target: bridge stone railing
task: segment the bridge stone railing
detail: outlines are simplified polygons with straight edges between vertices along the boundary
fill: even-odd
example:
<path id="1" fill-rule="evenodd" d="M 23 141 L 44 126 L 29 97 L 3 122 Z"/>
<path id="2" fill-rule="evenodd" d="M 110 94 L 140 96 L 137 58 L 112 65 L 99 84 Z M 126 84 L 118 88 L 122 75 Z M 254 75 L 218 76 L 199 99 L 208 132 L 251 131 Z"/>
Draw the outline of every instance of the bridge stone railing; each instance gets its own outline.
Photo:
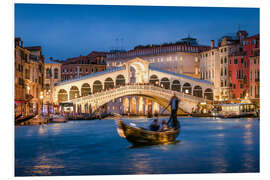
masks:
<path id="1" fill-rule="evenodd" d="M 194 107 L 200 102 L 208 102 L 212 101 L 204 98 L 198 97 L 180 92 L 162 88 L 157 86 L 149 85 L 131 84 L 133 85 L 127 85 L 116 88 L 86 96 L 70 100 L 67 102 L 72 102 L 75 104 L 84 104 L 88 103 L 92 104 L 93 109 L 95 109 L 105 104 L 114 99 L 125 96 L 132 95 L 137 95 L 148 96 L 152 97 L 156 99 L 160 99 L 164 100 L 168 103 L 173 94 L 175 92 L 177 97 L 181 100 L 180 105 L 183 110 L 187 112 L 191 112 L 192 107 Z"/>

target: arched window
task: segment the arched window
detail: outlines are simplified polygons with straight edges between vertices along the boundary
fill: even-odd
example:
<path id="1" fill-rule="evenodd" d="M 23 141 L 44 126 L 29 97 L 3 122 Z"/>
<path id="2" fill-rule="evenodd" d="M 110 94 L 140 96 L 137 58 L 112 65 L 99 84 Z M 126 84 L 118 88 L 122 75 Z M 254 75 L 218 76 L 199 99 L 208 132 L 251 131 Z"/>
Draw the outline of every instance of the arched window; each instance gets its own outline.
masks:
<path id="1" fill-rule="evenodd" d="M 116 78 L 116 86 L 121 86 L 125 85 L 125 79 L 123 75 L 118 75 Z"/>
<path id="2" fill-rule="evenodd" d="M 76 86 L 72 86 L 70 89 L 70 93 L 69 91 L 70 96 L 69 99 L 71 100 L 77 98 L 79 98 L 79 90 Z"/>
<path id="3" fill-rule="evenodd" d="M 84 83 L 81 88 L 81 96 L 87 96 L 91 94 L 91 88 L 89 84 L 88 83 Z"/>
<path id="4" fill-rule="evenodd" d="M 93 93 L 100 92 L 102 91 L 102 85 L 101 81 L 97 80 L 93 83 Z"/>
<path id="5" fill-rule="evenodd" d="M 162 87 L 166 89 L 170 89 L 170 82 L 168 78 L 165 77 L 161 79 L 161 84 L 160 82 L 161 86 Z"/>
<path id="6" fill-rule="evenodd" d="M 66 90 L 62 89 L 58 92 L 58 101 L 59 103 L 64 102 L 68 100 L 68 95 Z"/>
<path id="7" fill-rule="evenodd" d="M 155 75 L 151 75 L 150 78 L 149 82 L 151 83 L 149 84 L 158 85 L 159 84 L 159 80 L 157 76 Z"/>
<path id="8" fill-rule="evenodd" d="M 105 79 L 104 88 L 105 90 L 112 89 L 114 87 L 114 83 L 112 78 L 109 77 Z"/>
<path id="9" fill-rule="evenodd" d="M 200 97 L 202 97 L 202 88 L 199 86 L 195 86 L 193 90 L 193 96 Z"/>
<path id="10" fill-rule="evenodd" d="M 172 90 L 180 92 L 181 88 L 180 81 L 178 80 L 174 80 L 172 83 Z"/>
<path id="11" fill-rule="evenodd" d="M 189 83 L 185 83 L 182 88 L 182 92 L 186 94 L 191 94 L 192 90 L 191 92 L 192 88 L 191 85 Z"/>

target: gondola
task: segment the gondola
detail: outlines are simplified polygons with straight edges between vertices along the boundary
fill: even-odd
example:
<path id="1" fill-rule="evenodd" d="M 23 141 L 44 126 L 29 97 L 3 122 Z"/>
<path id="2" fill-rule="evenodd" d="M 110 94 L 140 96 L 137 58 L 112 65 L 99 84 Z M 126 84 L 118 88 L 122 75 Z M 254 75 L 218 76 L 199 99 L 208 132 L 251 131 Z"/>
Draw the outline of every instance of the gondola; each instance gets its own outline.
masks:
<path id="1" fill-rule="evenodd" d="M 143 128 L 130 126 L 124 123 L 120 118 L 116 118 L 116 122 L 118 126 L 117 131 L 120 137 L 124 138 L 128 141 L 135 146 L 148 145 L 152 145 L 165 144 L 174 143 L 176 138 L 179 134 L 180 132 L 180 128 L 177 129 L 171 128 L 169 130 L 161 132 L 157 131 L 151 131 Z"/>

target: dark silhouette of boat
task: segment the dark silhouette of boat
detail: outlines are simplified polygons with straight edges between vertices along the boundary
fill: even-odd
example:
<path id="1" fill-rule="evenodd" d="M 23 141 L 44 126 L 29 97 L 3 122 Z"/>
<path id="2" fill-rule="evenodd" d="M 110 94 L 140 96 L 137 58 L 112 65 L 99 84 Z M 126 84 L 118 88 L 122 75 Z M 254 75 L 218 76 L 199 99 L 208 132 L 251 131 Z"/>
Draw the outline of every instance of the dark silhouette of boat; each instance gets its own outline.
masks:
<path id="1" fill-rule="evenodd" d="M 120 136 L 124 138 L 135 146 L 148 145 L 167 144 L 176 142 L 175 140 L 177 136 L 178 136 L 180 132 L 180 128 L 176 129 L 172 128 L 166 131 L 151 131 L 143 128 L 130 126 L 126 124 L 119 118 L 117 118 L 116 121 L 118 126 L 117 131 L 119 135 Z"/>

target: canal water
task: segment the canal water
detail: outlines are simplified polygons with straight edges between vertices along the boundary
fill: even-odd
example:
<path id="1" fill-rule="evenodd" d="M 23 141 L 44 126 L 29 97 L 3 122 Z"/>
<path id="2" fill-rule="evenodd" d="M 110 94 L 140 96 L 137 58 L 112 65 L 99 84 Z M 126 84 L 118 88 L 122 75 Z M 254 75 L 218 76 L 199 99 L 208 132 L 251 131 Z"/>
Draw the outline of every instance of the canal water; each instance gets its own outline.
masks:
<path id="1" fill-rule="evenodd" d="M 134 174 L 169 174 L 192 173 L 222 173 L 259 172 L 259 120 L 251 118 L 231 119 L 199 118 L 179 118 L 182 127 L 181 132 L 177 139 L 179 142 L 175 144 L 148 146 L 138 148 L 134 147 L 124 139 L 118 136 L 115 122 L 111 119 L 87 121 L 70 121 L 66 123 L 51 124 L 38 126 L 15 126 L 15 176 L 36 176 L 51 175 L 55 176 L 68 175 L 111 175 Z M 139 126 L 147 126 L 152 120 L 143 118 L 125 119 L 128 123 L 135 123 Z"/>

